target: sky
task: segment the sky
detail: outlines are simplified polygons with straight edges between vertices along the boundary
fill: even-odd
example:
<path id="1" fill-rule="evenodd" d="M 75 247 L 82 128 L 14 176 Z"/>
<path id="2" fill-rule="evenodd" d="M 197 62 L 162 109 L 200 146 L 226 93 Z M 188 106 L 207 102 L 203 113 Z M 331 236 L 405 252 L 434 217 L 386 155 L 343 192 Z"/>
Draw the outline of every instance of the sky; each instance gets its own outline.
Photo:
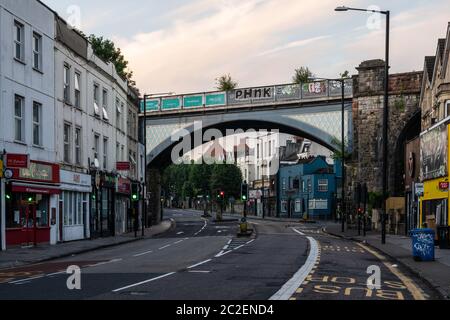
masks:
<path id="1" fill-rule="evenodd" d="M 42 0 L 70 23 L 74 24 L 87 34 L 94 34 L 112 39 L 125 55 L 141 93 L 185 93 L 210 91 L 215 90 L 216 78 L 224 74 L 229 74 L 243 87 L 290 83 L 295 69 L 301 66 L 308 66 L 317 77 L 338 77 L 345 69 L 356 75 L 356 67 L 364 60 L 384 58 L 385 20 L 381 17 L 361 12 L 335 12 L 334 7 L 341 5 L 362 8 L 374 6 L 391 11 L 391 72 L 423 71 L 425 55 L 435 55 L 438 38 L 444 38 L 450 19 L 450 0 L 382 0 L 376 1 L 354 0 L 171 0 L 95 0 Z"/>

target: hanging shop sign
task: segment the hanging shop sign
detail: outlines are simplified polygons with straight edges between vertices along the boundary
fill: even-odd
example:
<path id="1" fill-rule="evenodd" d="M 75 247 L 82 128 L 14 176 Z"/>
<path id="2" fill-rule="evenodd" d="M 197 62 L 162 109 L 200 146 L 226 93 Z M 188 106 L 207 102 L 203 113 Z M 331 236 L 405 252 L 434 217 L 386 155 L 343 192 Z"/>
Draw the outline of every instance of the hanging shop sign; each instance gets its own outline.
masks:
<path id="1" fill-rule="evenodd" d="M 116 165 L 116 170 L 119 171 L 129 171 L 130 169 L 130 162 L 117 162 Z"/>

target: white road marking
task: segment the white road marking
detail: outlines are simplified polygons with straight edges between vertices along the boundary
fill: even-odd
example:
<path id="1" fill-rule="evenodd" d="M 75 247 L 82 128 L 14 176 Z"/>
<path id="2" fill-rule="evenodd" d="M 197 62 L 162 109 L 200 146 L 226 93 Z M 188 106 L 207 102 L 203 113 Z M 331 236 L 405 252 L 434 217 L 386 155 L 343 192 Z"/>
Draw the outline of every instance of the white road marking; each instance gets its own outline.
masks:
<path id="1" fill-rule="evenodd" d="M 125 290 L 138 286 L 148 283 L 164 278 L 168 277 L 176 273 L 177 272 L 172 272 L 164 275 L 160 276 L 147 280 L 137 283 L 124 287 L 117 289 L 111 291 L 115 293 Z"/>
<path id="2" fill-rule="evenodd" d="M 185 233 L 182 231 L 180 232 L 178 232 L 177 235 L 180 235 Z"/>
<path id="3" fill-rule="evenodd" d="M 247 245 L 255 241 L 255 239 L 251 240 L 245 244 L 247 244 Z"/>
<path id="4" fill-rule="evenodd" d="M 308 258 L 306 262 L 296 274 L 275 294 L 268 300 L 282 300 L 286 301 L 290 299 L 295 293 L 298 288 L 302 286 L 303 283 L 307 277 L 313 269 L 318 259 L 319 250 L 317 241 L 311 237 L 306 237 L 310 243 L 310 252 Z"/>
<path id="5" fill-rule="evenodd" d="M 186 240 L 180 240 L 176 242 L 173 244 L 178 244 Z"/>
<path id="6" fill-rule="evenodd" d="M 22 284 L 24 282 L 30 282 L 30 281 L 38 279 L 43 278 L 46 276 L 44 275 L 39 275 L 41 276 L 37 276 L 24 279 L 13 281 L 8 283 L 11 284 Z"/>
<path id="7" fill-rule="evenodd" d="M 45 275 L 48 277 L 52 277 L 58 275 L 67 273 L 67 272 L 65 269 L 64 271 L 56 272 L 51 274 Z"/>
<path id="8" fill-rule="evenodd" d="M 133 255 L 133 257 L 138 257 L 152 253 L 154 252 L 152 251 L 149 251 L 145 252 Z"/>
<path id="9" fill-rule="evenodd" d="M 206 271 L 195 270 L 191 271 L 188 271 L 188 273 L 211 273 L 211 271 Z"/>
<path id="10" fill-rule="evenodd" d="M 192 269 L 207 263 L 211 261 L 212 261 L 212 259 L 208 259 L 208 260 L 201 262 L 197 264 L 191 266 L 186 269 Z"/>
<path id="11" fill-rule="evenodd" d="M 305 236 L 305 234 L 294 228 L 292 228 L 293 231 L 303 236 Z"/>
<path id="12" fill-rule="evenodd" d="M 241 245 L 237 247 L 232 250 L 236 250 L 240 249 L 246 245 Z"/>
<path id="13" fill-rule="evenodd" d="M 171 246 L 171 244 L 167 244 L 169 245 L 164 246 L 158 249 L 161 250 L 165 249 Z"/>
<path id="14" fill-rule="evenodd" d="M 114 259 L 109 261 L 97 263 L 97 264 L 89 265 L 86 267 L 95 267 L 109 264 L 119 262 L 124 260 L 121 258 L 119 259 Z"/>
<path id="15" fill-rule="evenodd" d="M 222 251 L 218 254 L 215 256 L 217 258 L 225 255 L 233 251 L 230 251 L 232 250 L 228 251 Z"/>

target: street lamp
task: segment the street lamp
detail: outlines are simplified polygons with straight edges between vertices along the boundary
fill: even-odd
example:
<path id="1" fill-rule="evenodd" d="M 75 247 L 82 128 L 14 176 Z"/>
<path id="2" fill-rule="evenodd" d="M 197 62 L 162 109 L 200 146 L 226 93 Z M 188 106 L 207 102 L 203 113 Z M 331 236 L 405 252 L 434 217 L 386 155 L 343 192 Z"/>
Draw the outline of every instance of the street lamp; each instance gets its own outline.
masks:
<path id="1" fill-rule="evenodd" d="M 363 9 L 340 6 L 334 10 L 338 12 L 351 11 L 359 11 L 377 13 L 386 15 L 386 32 L 385 55 L 385 70 L 384 93 L 384 102 L 383 125 L 383 172 L 382 176 L 383 180 L 383 202 L 382 225 L 382 244 L 386 244 L 386 199 L 388 191 L 388 181 L 387 183 L 388 175 L 388 135 L 389 123 L 388 125 L 389 117 L 389 50 L 390 28 L 390 11 L 386 11 Z"/>

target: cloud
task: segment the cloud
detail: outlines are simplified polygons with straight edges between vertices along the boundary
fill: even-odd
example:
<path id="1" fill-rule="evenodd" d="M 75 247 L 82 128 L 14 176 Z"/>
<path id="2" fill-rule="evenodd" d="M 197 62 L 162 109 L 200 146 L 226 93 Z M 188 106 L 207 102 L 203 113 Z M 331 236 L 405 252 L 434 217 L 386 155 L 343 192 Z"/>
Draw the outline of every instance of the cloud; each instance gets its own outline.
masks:
<path id="1" fill-rule="evenodd" d="M 274 48 L 282 47 L 288 37 L 295 33 L 309 37 L 307 28 L 323 17 L 328 16 L 334 6 L 334 1 L 329 0 L 319 1 L 278 0 L 222 1 L 209 1 L 197 0 L 172 15 L 172 24 L 164 28 L 153 32 L 136 34 L 132 39 L 116 38 L 116 41 L 126 55 L 137 81 L 143 92 L 175 91 L 180 92 L 210 90 L 214 89 L 214 79 L 222 74 L 229 73 L 239 81 L 241 85 L 254 85 L 257 80 L 254 75 L 265 69 L 273 69 L 267 57 L 257 56 L 262 52 L 268 52 Z M 277 62 L 280 70 L 289 68 L 291 73 L 298 57 L 292 56 L 289 60 L 284 59 Z M 297 49 L 301 43 L 294 41 L 290 48 Z M 204 13 L 198 20 L 191 17 L 199 12 Z M 290 81 L 288 77 L 281 82 Z"/>
<path id="2" fill-rule="evenodd" d="M 215 80 L 220 75 L 230 73 L 240 86 L 253 86 L 289 82 L 295 68 L 306 65 L 317 75 L 323 77 L 336 77 L 345 70 L 355 73 L 355 67 L 364 60 L 384 57 L 384 20 L 381 25 L 383 30 L 371 31 L 365 25 L 367 16 L 359 15 L 334 14 L 335 1 L 261 0 L 195 0 L 155 19 L 167 21 L 159 29 L 125 38 L 115 37 L 115 41 L 125 54 L 135 75 L 135 79 L 142 92 L 173 92 L 182 93 L 214 90 Z M 444 35 L 450 10 L 450 3 L 439 2 L 422 2 L 396 9 L 392 14 L 391 64 L 393 72 L 421 70 L 424 56 L 434 54 L 437 38 Z M 364 7 L 363 1 L 348 4 Z"/>
<path id="3" fill-rule="evenodd" d="M 307 39 L 294 41 L 290 42 L 286 44 L 267 51 L 265 51 L 257 55 L 258 56 L 264 56 L 273 54 L 285 50 L 300 47 L 307 45 L 308 45 L 317 41 L 329 38 L 331 36 L 317 36 L 319 37 L 315 37 Z"/>

